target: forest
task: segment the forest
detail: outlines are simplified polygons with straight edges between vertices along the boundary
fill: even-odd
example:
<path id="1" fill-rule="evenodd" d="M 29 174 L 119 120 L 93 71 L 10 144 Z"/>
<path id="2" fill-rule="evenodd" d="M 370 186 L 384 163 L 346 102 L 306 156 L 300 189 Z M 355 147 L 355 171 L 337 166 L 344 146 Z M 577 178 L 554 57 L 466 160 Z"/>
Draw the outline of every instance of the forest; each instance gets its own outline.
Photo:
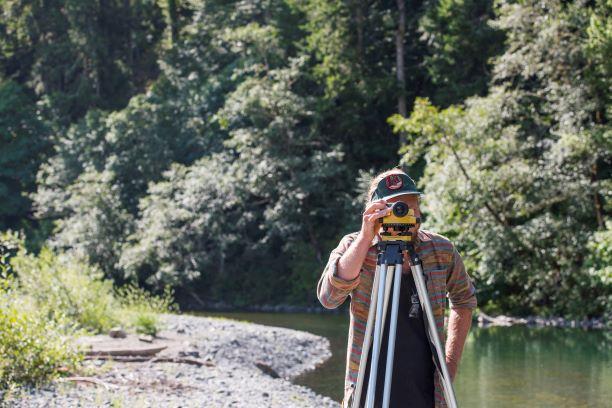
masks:
<path id="1" fill-rule="evenodd" d="M 424 226 L 453 240 L 476 284 L 479 308 L 490 314 L 612 318 L 612 139 L 610 91 L 612 86 L 612 0 L 0 0 L 0 231 L 4 231 L 0 256 L 11 257 L 10 237 L 21 236 L 31 253 L 72 254 L 121 287 L 132 283 L 158 294 L 173 287 L 178 304 L 190 308 L 228 307 L 238 309 L 264 305 L 317 306 L 316 284 L 331 251 L 344 234 L 359 230 L 367 184 L 374 173 L 399 165 L 407 171 L 424 191 Z"/>

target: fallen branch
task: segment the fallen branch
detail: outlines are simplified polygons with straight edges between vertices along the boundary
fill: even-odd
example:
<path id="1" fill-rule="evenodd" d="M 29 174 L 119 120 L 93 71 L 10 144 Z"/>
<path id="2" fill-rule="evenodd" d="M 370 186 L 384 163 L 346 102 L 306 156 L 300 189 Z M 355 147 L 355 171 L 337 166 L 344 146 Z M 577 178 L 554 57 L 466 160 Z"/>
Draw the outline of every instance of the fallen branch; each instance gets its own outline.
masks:
<path id="1" fill-rule="evenodd" d="M 178 357 L 157 357 L 150 360 L 150 362 L 165 362 L 182 363 L 200 366 L 205 366 L 212 367 L 215 365 L 212 361 L 206 360 L 202 360 L 190 358 Z"/>
<path id="2" fill-rule="evenodd" d="M 97 385 L 103 386 L 107 391 L 111 388 L 118 388 L 118 386 L 113 384 L 107 383 L 101 380 L 91 377 L 83 377 L 75 376 L 73 377 L 69 377 L 61 378 L 60 381 L 63 382 L 71 381 L 76 382 L 80 382 L 91 383 Z"/>
<path id="3" fill-rule="evenodd" d="M 181 363 L 202 366 L 206 366 L 211 367 L 215 365 L 212 361 L 205 360 L 207 361 L 189 358 L 175 357 L 157 357 L 149 358 L 151 357 L 133 356 L 122 356 L 100 355 L 94 355 L 90 356 L 86 356 L 84 360 L 107 360 L 121 362 L 151 362 L 149 363 L 164 362 Z"/>
<path id="4" fill-rule="evenodd" d="M 503 315 L 495 317 L 490 316 L 480 311 L 477 318 L 479 323 L 483 324 L 499 326 L 510 326 L 518 324 L 526 324 L 528 320 L 521 318 L 517 318 Z"/>
<path id="5" fill-rule="evenodd" d="M 161 346 L 157 347 L 150 348 L 128 349 L 120 349 L 98 350 L 89 350 L 85 352 L 85 356 L 150 356 L 154 355 L 167 348 L 167 346 Z"/>

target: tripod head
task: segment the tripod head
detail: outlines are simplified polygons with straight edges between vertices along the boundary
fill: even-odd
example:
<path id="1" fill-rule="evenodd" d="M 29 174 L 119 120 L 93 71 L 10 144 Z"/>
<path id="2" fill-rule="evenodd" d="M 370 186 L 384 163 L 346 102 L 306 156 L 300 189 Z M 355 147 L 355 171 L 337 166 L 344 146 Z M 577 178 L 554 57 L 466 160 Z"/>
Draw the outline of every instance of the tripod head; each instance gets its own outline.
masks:
<path id="1" fill-rule="evenodd" d="M 405 202 L 397 201 L 386 205 L 392 209 L 392 211 L 388 216 L 382 217 L 379 221 L 382 225 L 383 232 L 380 235 L 382 241 L 397 241 L 412 242 L 412 235 L 409 230 L 409 229 L 418 225 L 421 223 L 420 217 L 414 217 L 414 209 L 410 208 Z"/>

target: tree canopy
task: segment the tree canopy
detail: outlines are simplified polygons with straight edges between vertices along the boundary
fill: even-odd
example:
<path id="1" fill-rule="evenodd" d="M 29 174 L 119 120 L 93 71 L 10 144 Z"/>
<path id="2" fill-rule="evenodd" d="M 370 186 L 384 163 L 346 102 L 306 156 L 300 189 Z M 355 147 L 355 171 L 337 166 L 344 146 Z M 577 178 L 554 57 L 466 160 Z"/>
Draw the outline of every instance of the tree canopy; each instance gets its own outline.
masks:
<path id="1" fill-rule="evenodd" d="M 57 250 L 80 253 L 118 283 L 134 280 L 151 288 L 176 287 L 180 301 L 235 306 L 282 303 L 314 305 L 316 280 L 339 236 L 358 229 L 365 185 L 370 174 L 401 163 L 426 192 L 424 227 L 445 234 L 457 244 L 475 281 L 481 306 L 490 311 L 595 316 L 610 313 L 612 278 L 610 248 L 610 88 L 612 29 L 609 0 L 575 1 L 441 0 L 429 3 L 350 0 L 84 0 L 55 0 L 46 5 L 29 0 L 0 0 L 0 163 L 0 219 L 2 228 L 26 228 L 33 240 L 44 240 Z"/>

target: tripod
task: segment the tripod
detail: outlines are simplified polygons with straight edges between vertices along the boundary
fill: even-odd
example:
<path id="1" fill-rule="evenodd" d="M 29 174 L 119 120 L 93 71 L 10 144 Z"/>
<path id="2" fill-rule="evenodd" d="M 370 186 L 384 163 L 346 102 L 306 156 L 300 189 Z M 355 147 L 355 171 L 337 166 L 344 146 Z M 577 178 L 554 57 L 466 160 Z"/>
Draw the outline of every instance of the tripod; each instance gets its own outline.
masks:
<path id="1" fill-rule="evenodd" d="M 435 364 L 442 380 L 445 399 L 449 408 L 458 408 L 451 380 L 446 363 L 444 350 L 439 337 L 425 282 L 421 261 L 409 237 L 388 236 L 383 235 L 383 240 L 377 244 L 378 253 L 377 264 L 374 276 L 370 306 L 360 361 L 358 376 L 352 407 L 359 408 L 360 404 L 367 361 L 373 333 L 373 343 L 370 370 L 365 404 L 365 408 L 374 408 L 378 367 L 382 333 L 392 283 L 393 289 L 392 306 L 384 384 L 383 401 L 382 408 L 388 408 L 390 399 L 391 385 L 400 290 L 403 260 L 403 250 L 407 251 L 410 257 L 411 269 L 417 292 L 427 324 L 426 330 L 430 343 Z"/>

